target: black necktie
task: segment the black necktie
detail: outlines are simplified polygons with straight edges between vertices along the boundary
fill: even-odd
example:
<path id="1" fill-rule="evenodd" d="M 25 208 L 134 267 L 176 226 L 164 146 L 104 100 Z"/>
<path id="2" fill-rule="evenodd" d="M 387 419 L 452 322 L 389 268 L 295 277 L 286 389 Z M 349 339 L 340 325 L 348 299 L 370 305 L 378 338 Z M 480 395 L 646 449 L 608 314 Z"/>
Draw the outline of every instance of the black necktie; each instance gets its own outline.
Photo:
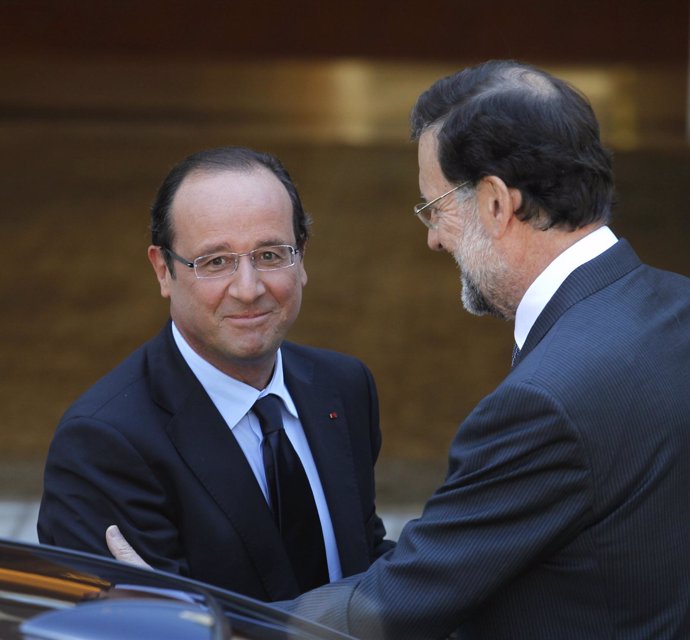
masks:
<path id="1" fill-rule="evenodd" d="M 270 394 L 256 401 L 253 409 L 259 420 L 264 438 L 262 442 L 262 453 L 272 511 L 294 571 L 301 593 L 329 582 L 323 535 L 315 502 L 305 471 L 300 460 L 284 430 L 281 415 L 281 401 L 276 395 Z"/>
<path id="2" fill-rule="evenodd" d="M 516 343 L 514 343 L 512 354 L 511 364 L 511 368 L 515 366 L 520 353 L 520 348 L 518 347 Z"/>

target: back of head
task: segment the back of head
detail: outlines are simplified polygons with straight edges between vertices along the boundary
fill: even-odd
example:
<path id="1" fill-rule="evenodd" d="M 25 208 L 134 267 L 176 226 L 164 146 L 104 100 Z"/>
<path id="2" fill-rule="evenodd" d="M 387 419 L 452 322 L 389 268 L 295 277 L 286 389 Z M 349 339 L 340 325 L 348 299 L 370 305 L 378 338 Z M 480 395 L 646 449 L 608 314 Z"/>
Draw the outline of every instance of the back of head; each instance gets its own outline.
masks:
<path id="1" fill-rule="evenodd" d="M 541 229 L 553 227 L 572 230 L 594 223 L 607 223 L 611 216 L 614 194 L 610 153 L 601 145 L 598 122 L 587 99 L 569 84 L 535 67 L 511 61 L 490 61 L 439 80 L 420 96 L 411 114 L 412 136 L 416 139 L 432 126 L 437 131 L 439 146 L 439 163 L 446 178 L 453 184 L 468 180 L 475 184 L 484 176 L 494 175 L 521 192 L 523 204 L 515 215 Z"/>
<path id="2" fill-rule="evenodd" d="M 293 224 L 297 248 L 302 251 L 308 238 L 309 217 L 305 212 L 297 189 L 289 174 L 282 164 L 275 156 L 243 147 L 226 146 L 204 150 L 186 157 L 174 166 L 161 184 L 151 208 L 151 240 L 153 245 L 171 248 L 174 238 L 174 230 L 171 219 L 170 212 L 173 200 L 180 186 L 186 177 L 192 174 L 230 172 L 246 173 L 263 168 L 271 172 L 285 188 L 292 202 Z M 171 259 L 166 252 L 166 260 L 171 271 L 174 271 Z"/>

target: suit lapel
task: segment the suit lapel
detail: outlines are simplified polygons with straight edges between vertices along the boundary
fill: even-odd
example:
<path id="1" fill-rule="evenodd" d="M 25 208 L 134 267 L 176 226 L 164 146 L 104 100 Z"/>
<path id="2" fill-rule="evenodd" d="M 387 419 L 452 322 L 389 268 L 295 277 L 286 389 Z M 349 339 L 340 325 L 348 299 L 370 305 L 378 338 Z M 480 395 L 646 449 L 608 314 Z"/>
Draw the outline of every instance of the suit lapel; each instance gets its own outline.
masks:
<path id="1" fill-rule="evenodd" d="M 165 430 L 180 456 L 228 519 L 245 546 L 248 556 L 254 564 L 270 598 L 274 599 L 294 597 L 298 592 L 290 564 L 275 526 L 269 508 L 247 461 L 235 438 L 197 379 L 191 372 L 178 351 L 170 334 L 164 349 L 159 351 L 160 362 L 153 364 L 157 400 L 173 415 Z"/>
<path id="2" fill-rule="evenodd" d="M 327 385 L 321 380 L 317 382 L 312 361 L 303 358 L 291 351 L 283 349 L 284 372 L 286 384 L 294 401 L 317 468 L 328 506 L 335 535 L 343 575 L 349 575 L 366 569 L 369 550 L 363 526 L 356 526 L 363 518 L 356 479 L 356 473 L 350 441 L 347 411 L 339 392 L 334 388 Z"/>
<path id="3" fill-rule="evenodd" d="M 608 250 L 574 270 L 566 279 L 556 292 L 537 319 L 534 325 L 530 331 L 518 357 L 518 361 L 523 359 L 542 339 L 561 316 L 571 307 L 592 294 L 600 290 L 629 273 L 640 265 L 641 261 L 627 241 L 621 239 Z"/>

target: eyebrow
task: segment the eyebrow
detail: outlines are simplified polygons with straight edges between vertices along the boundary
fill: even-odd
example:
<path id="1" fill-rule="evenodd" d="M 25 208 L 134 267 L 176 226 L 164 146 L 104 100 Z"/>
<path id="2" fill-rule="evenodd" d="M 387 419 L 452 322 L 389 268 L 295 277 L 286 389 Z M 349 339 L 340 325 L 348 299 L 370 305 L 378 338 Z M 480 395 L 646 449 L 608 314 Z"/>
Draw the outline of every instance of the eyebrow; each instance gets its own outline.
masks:
<path id="1" fill-rule="evenodd" d="M 203 256 L 218 253 L 240 253 L 230 248 L 228 244 L 223 243 L 223 244 L 210 245 L 209 247 L 202 249 L 198 256 Z M 286 241 L 275 238 L 264 239 L 255 244 L 251 250 L 263 247 L 285 244 L 293 245 L 297 244 L 293 241 Z"/>

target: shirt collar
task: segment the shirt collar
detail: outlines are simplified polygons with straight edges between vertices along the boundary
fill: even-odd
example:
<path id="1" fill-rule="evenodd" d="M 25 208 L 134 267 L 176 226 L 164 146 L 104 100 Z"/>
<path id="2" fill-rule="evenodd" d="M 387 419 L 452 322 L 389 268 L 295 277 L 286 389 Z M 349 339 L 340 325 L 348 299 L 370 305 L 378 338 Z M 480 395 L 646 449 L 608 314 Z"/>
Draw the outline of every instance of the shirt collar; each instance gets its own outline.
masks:
<path id="1" fill-rule="evenodd" d="M 514 335 L 517 346 L 521 349 L 530 331 L 536 320 L 557 290 L 569 275 L 580 266 L 596 257 L 611 247 L 617 242 L 617 238 L 608 226 L 602 226 L 584 237 L 571 246 L 554 259 L 534 281 L 527 290 L 519 304 L 516 313 Z"/>
<path id="2" fill-rule="evenodd" d="M 277 350 L 274 372 L 265 389 L 260 391 L 249 385 L 227 375 L 208 362 L 192 349 L 173 322 L 172 327 L 173 338 L 183 358 L 199 381 L 204 389 L 220 412 L 230 428 L 234 428 L 251 409 L 257 399 L 271 393 L 277 395 L 282 399 L 287 410 L 293 417 L 298 418 L 297 410 L 284 382 L 284 376 L 281 350 Z"/>

